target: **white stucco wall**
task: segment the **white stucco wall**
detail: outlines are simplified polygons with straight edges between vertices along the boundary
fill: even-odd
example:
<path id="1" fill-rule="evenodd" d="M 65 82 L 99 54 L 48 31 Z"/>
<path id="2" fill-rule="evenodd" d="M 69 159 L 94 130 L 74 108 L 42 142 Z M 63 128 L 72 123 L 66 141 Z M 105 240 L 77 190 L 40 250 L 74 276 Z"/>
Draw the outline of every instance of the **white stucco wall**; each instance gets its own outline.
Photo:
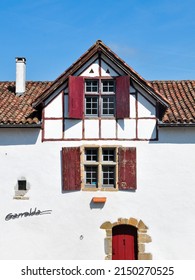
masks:
<path id="1" fill-rule="evenodd" d="M 41 142 L 41 134 L 38 129 L 0 129 L 0 163 L 1 167 L 0 176 L 0 259 L 104 259 L 105 255 L 104 240 L 106 236 L 104 230 L 100 229 L 101 224 L 106 221 L 114 222 L 121 218 L 133 217 L 144 222 L 149 228 L 148 233 L 152 238 L 152 242 L 146 245 L 146 252 L 152 253 L 154 259 L 195 259 L 195 241 L 194 237 L 195 225 L 194 215 L 195 211 L 195 182 L 194 169 L 195 147 L 194 143 L 195 135 L 195 129 L 189 128 L 159 128 L 159 142 L 135 141 L 96 141 L 95 143 L 100 145 L 107 144 L 112 145 L 135 146 L 137 150 L 137 192 L 86 192 L 82 191 L 62 193 L 61 158 L 61 149 L 65 146 L 79 146 L 85 143 L 93 145 L 95 141 L 61 141 Z M 15 186 L 19 177 L 25 177 L 31 186 L 27 194 L 30 200 L 19 200 L 13 199 Z M 31 209 L 52 210 L 52 214 L 28 217 L 23 217 L 5 222 L 6 215 L 10 213 L 22 213 Z M 107 196 L 107 201 L 103 207 L 95 206 L 91 201 L 94 196 Z M 82 234 L 83 240 L 79 239 Z"/>
<path id="2" fill-rule="evenodd" d="M 47 118 L 62 118 L 62 94 L 60 94 L 56 96 L 52 101 L 53 102 L 50 102 L 48 106 L 45 107 L 44 113 L 44 117 Z"/>

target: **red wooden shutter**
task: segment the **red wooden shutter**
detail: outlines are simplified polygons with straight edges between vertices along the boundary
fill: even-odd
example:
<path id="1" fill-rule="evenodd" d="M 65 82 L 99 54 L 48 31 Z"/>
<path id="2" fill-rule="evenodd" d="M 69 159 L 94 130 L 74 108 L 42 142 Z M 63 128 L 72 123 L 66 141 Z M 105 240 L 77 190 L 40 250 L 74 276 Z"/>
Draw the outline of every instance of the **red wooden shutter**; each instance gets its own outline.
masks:
<path id="1" fill-rule="evenodd" d="M 82 119 L 83 117 L 84 98 L 84 78 L 79 76 L 70 76 L 69 79 L 69 94 L 68 92 L 69 99 L 68 104 L 69 118 L 78 119 Z"/>
<path id="2" fill-rule="evenodd" d="M 124 148 L 120 147 L 118 151 L 118 170 L 119 190 L 134 190 L 137 188 L 136 181 L 136 148 Z"/>
<path id="3" fill-rule="evenodd" d="M 63 148 L 62 151 L 62 165 L 63 185 L 63 190 L 80 190 L 81 188 L 81 180 L 80 161 L 80 148 L 78 147 L 71 147 L 67 148 Z"/>
<path id="4" fill-rule="evenodd" d="M 129 118 L 130 114 L 130 109 L 129 111 L 130 105 L 129 101 L 130 99 L 130 94 L 129 90 L 130 86 L 130 77 L 128 76 L 118 76 L 120 77 L 116 77 L 116 118 L 119 119 Z"/>

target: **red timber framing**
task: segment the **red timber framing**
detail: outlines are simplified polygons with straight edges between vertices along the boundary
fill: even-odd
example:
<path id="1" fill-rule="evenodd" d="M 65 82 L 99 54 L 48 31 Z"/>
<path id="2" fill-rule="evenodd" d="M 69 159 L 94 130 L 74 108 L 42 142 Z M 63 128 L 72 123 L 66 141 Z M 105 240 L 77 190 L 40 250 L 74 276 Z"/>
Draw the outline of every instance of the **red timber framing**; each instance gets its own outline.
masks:
<path id="1" fill-rule="evenodd" d="M 107 117 L 109 118 L 103 117 L 105 118 L 97 117 L 92 118 L 90 117 L 86 117 L 81 120 L 82 122 L 82 137 L 80 138 L 65 138 L 65 133 L 66 129 L 65 124 L 65 120 L 67 120 L 71 118 L 65 116 L 65 110 L 64 106 L 65 102 L 64 103 L 65 96 L 69 95 L 67 94 L 62 94 L 63 114 L 63 118 L 59 118 L 45 117 L 44 111 L 43 109 L 42 117 L 43 121 L 42 126 L 42 141 L 68 141 L 89 140 L 100 140 L 98 139 L 104 140 L 108 140 L 109 138 L 106 138 L 101 137 L 101 121 L 104 120 L 115 120 L 116 122 L 116 132 L 115 137 L 109 139 L 116 140 L 124 141 L 122 140 L 141 141 L 157 141 L 158 139 L 158 126 L 157 128 L 158 121 L 157 117 L 138 117 L 138 101 L 137 94 L 138 95 L 137 91 L 131 95 L 135 95 L 135 100 L 136 116 L 134 117 L 129 117 L 125 119 L 135 120 L 136 124 L 135 131 L 135 136 L 134 138 L 128 137 L 123 139 L 118 137 L 118 120 L 114 117 Z M 139 138 L 138 135 L 138 121 L 143 119 L 144 120 L 156 120 L 155 137 L 153 138 Z M 61 120 L 63 121 L 62 128 L 62 138 L 48 138 L 45 133 L 45 122 L 50 120 Z M 85 120 L 98 120 L 99 122 L 99 138 L 89 138 L 85 137 Z M 146 101 L 150 102 L 149 100 Z"/>
<path id="2" fill-rule="evenodd" d="M 158 123 L 158 119 L 155 117 L 149 117 L 151 118 L 145 117 L 138 117 L 138 106 L 137 93 L 134 94 L 136 101 L 136 117 L 130 117 L 125 119 L 134 120 L 135 120 L 136 127 L 135 128 L 135 137 L 131 137 L 121 138 L 118 137 L 118 121 L 115 117 L 111 117 L 107 118 L 106 117 L 102 118 L 98 117 L 96 118 L 92 118 L 86 117 L 81 120 L 82 122 L 82 137 L 80 138 L 66 138 L 65 130 L 66 130 L 65 124 L 65 120 L 71 119 L 69 117 L 65 117 L 64 108 L 64 103 L 62 99 L 63 109 L 63 118 L 59 118 L 45 117 L 44 111 L 43 110 L 42 117 L 43 120 L 42 125 L 42 141 L 68 141 L 89 140 L 100 140 L 98 139 L 105 140 L 112 140 L 123 141 L 127 140 L 136 141 L 158 141 L 158 126 L 157 128 Z M 156 120 L 155 135 L 153 138 L 139 138 L 138 133 L 138 121 L 141 120 Z M 60 138 L 52 138 L 50 137 L 48 138 L 45 132 L 45 122 L 48 120 L 62 120 L 62 137 Z M 116 129 L 115 137 L 109 138 L 105 138 L 101 136 L 101 121 L 104 120 L 116 120 L 115 130 Z M 99 122 L 99 137 L 97 138 L 89 138 L 85 137 L 85 120 L 98 120 Z M 64 94 L 63 97 L 64 99 Z"/>
<path id="3" fill-rule="evenodd" d="M 168 108 L 169 104 L 168 100 L 164 97 L 149 83 L 145 80 L 114 53 L 100 40 L 99 40 L 88 50 L 46 89 L 43 94 L 34 104 L 35 108 L 41 104 L 41 108 L 48 105 L 47 100 L 51 100 L 53 95 L 59 90 L 63 90 L 66 95 L 68 92 L 68 100 L 69 114 L 63 114 L 62 122 L 63 122 L 61 134 L 56 132 L 57 137 L 52 137 L 52 132 L 47 134 L 47 131 L 43 131 L 42 138 L 43 141 L 67 141 L 90 140 L 110 140 L 108 139 L 123 141 L 121 140 L 152 141 L 158 141 L 158 127 L 155 128 L 155 122 L 151 122 L 149 133 L 139 133 L 138 127 L 142 127 L 143 122 L 138 121 L 142 119 L 149 120 L 156 120 L 156 125 L 158 122 L 159 114 L 138 118 L 138 114 L 131 116 L 131 115 L 134 110 L 129 105 L 130 94 L 129 85 L 136 85 L 136 105 L 134 106 L 138 111 L 138 106 L 137 93 L 141 94 L 140 90 L 147 94 L 143 97 L 150 96 L 157 103 L 165 109 Z M 115 103 L 115 112 L 114 116 L 110 114 L 103 116 L 104 118 L 90 116 L 90 118 L 84 116 L 84 79 L 112 79 L 116 80 L 116 90 L 115 94 L 116 98 Z M 82 121 L 82 133 L 79 134 L 79 137 L 75 138 L 75 134 L 71 134 L 70 129 L 66 139 L 66 131 L 68 122 L 64 122 L 69 119 Z M 102 132 L 103 120 L 107 120 L 108 115 L 110 120 L 116 120 L 116 129 L 111 131 L 110 135 L 112 135 L 110 138 L 106 138 Z M 94 120 L 98 120 L 99 129 L 98 133 L 93 136 L 89 137 L 90 133 L 86 134 L 86 119 Z M 130 136 L 120 132 L 123 126 L 120 127 L 121 119 L 125 118 L 126 120 L 130 119 L 136 122 L 131 122 L 133 130 L 128 129 Z M 46 123 L 47 121 L 57 119 L 53 116 L 45 118 L 43 112 L 43 129 L 45 129 Z M 95 65 L 94 78 L 90 71 L 91 71 L 94 63 L 99 65 Z M 69 82 L 69 91 L 67 85 Z M 89 72 L 85 71 L 89 68 Z M 160 118 L 163 116 L 160 113 Z"/>
<path id="4" fill-rule="evenodd" d="M 66 191 L 81 190 L 98 191 L 96 190 L 107 191 L 119 190 L 128 191 L 135 191 L 137 187 L 136 170 L 136 147 L 118 147 L 106 146 L 106 148 L 111 149 L 116 149 L 117 151 L 115 166 L 115 171 L 116 170 L 114 186 L 112 188 L 108 188 L 101 186 L 102 179 L 100 175 L 97 178 L 98 182 L 97 187 L 93 188 L 88 188 L 83 187 L 85 175 L 85 165 L 90 166 L 94 163 L 85 162 L 85 147 L 70 147 L 62 148 L 62 172 L 63 190 Z M 94 146 L 90 147 L 87 144 L 86 148 L 98 149 L 98 146 Z M 101 147 L 105 149 L 105 146 Z"/>
<path id="5" fill-rule="evenodd" d="M 62 111 L 61 113 L 62 117 L 45 117 L 45 108 L 42 112 L 42 126 L 41 124 L 42 132 L 42 142 L 45 141 L 55 141 L 57 140 L 52 138 L 48 139 L 46 138 L 45 133 L 45 121 L 50 120 L 60 120 L 62 121 L 62 125 L 61 138 L 56 139 L 59 141 L 65 140 L 64 139 L 64 132 L 63 134 L 64 130 L 64 92 L 63 90 L 59 93 L 61 96 L 62 107 Z M 48 106 L 52 101 L 56 99 L 58 95 L 57 95 L 52 99 L 51 99 L 47 105 Z"/>
<path id="6" fill-rule="evenodd" d="M 129 103 L 130 97 L 130 76 L 119 76 L 114 78 L 116 80 L 116 107 L 115 116 L 103 117 L 90 117 L 84 116 L 84 87 L 85 79 L 99 79 L 97 80 L 106 79 L 114 79 L 110 77 L 91 77 L 73 76 L 69 76 L 68 97 L 68 116 L 65 116 L 64 100 L 67 93 L 62 94 L 62 102 L 63 106 L 62 118 L 45 117 L 43 112 L 42 137 L 42 141 L 67 141 L 90 140 L 106 140 L 110 139 L 124 141 L 122 140 L 143 141 L 158 141 L 158 129 L 157 125 L 158 121 L 157 117 L 138 117 L 138 92 L 141 96 L 142 94 L 136 90 L 133 94 L 136 100 L 135 102 L 136 116 L 134 117 L 130 117 L 130 107 Z M 78 138 L 66 138 L 66 129 L 65 120 L 69 119 L 75 119 L 81 120 L 82 124 L 82 136 Z M 150 138 L 139 138 L 138 127 L 139 126 L 138 121 L 143 119 L 146 120 L 156 120 L 156 126 L 154 132 L 154 136 Z M 123 138 L 119 137 L 118 129 L 119 125 L 118 123 L 120 119 L 125 119 L 135 120 L 135 126 L 134 137 L 127 137 Z M 45 132 L 45 122 L 50 120 L 62 120 L 62 127 L 61 138 L 48 138 Z M 116 120 L 115 131 L 115 137 L 106 138 L 102 137 L 102 120 Z M 85 120 L 98 120 L 99 134 L 98 138 L 87 138 L 85 135 L 86 128 Z M 148 99 L 144 95 L 144 98 L 153 105 Z M 101 58 L 99 63 L 101 67 Z M 101 76 L 101 71 L 99 69 L 100 73 Z"/>

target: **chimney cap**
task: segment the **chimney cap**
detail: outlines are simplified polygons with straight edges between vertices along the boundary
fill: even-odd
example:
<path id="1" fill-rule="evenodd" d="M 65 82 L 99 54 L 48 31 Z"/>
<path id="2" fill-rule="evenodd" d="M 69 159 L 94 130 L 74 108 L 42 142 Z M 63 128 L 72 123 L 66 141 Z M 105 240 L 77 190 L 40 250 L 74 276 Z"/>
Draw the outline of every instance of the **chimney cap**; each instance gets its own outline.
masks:
<path id="1" fill-rule="evenodd" d="M 24 57 L 16 57 L 15 60 L 16 58 L 16 62 L 21 62 L 26 63 L 26 58 Z"/>

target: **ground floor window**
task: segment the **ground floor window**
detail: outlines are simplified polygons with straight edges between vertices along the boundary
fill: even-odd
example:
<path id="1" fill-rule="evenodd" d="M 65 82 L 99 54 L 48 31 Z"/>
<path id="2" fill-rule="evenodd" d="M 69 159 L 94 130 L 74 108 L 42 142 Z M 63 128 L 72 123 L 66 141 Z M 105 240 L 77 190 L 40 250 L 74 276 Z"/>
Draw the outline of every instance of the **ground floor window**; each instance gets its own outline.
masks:
<path id="1" fill-rule="evenodd" d="M 94 145 L 92 146 L 70 147 L 64 147 L 62 150 L 62 179 L 63 191 L 84 190 L 92 191 L 101 190 L 101 191 L 130 190 L 135 191 L 137 187 L 136 182 L 136 147 L 108 146 L 98 146 Z"/>
<path id="2" fill-rule="evenodd" d="M 84 159 L 83 163 L 84 169 L 84 187 L 87 188 L 116 188 L 116 168 L 117 164 L 116 157 L 117 148 L 98 147 L 96 148 L 85 147 L 83 152 L 84 154 Z"/>

